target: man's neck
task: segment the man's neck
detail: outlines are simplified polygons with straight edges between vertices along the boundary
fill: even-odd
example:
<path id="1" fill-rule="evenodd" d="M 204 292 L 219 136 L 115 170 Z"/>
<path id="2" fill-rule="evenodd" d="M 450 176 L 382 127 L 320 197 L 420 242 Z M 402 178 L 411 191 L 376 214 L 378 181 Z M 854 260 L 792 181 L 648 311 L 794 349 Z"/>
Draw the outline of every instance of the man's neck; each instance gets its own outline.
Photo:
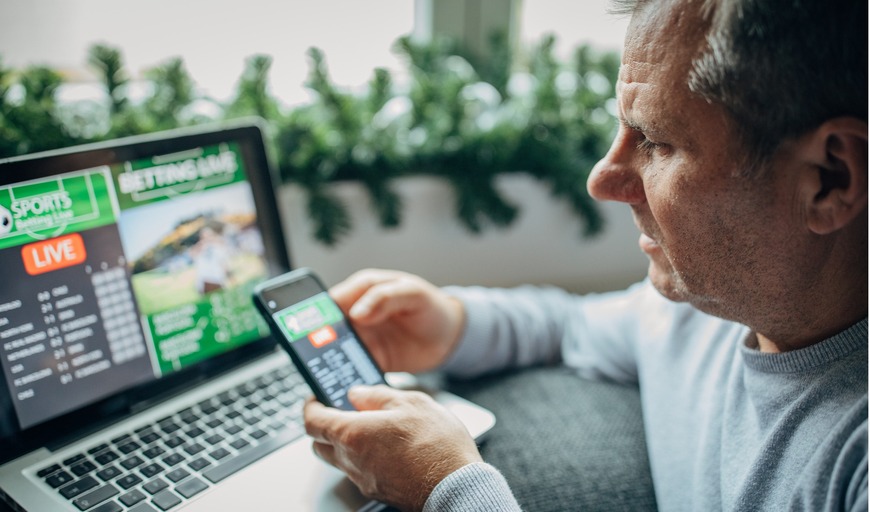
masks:
<path id="1" fill-rule="evenodd" d="M 841 316 L 848 319 L 838 323 L 831 323 L 825 327 L 808 331 L 807 334 L 801 335 L 771 337 L 759 332 L 755 333 L 757 346 L 751 348 L 757 348 L 760 352 L 771 353 L 781 353 L 805 348 L 821 342 L 847 329 L 861 320 L 867 317 L 867 302 L 866 297 L 862 303 L 864 306 L 863 311 L 849 316 Z"/>

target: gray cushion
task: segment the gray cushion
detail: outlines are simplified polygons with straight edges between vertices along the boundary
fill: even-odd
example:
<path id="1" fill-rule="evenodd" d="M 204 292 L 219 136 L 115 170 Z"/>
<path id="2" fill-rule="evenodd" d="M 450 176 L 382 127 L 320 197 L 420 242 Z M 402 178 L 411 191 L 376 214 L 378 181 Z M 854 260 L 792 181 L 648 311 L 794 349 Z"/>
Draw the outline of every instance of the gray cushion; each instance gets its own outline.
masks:
<path id="1" fill-rule="evenodd" d="M 528 511 L 562 511 L 566 510 L 609 511 L 627 510 L 638 511 L 656 510 L 642 423 L 638 388 L 615 384 L 583 380 L 564 367 L 545 367 L 499 374 L 468 381 L 446 381 L 446 388 L 492 410 L 497 415 L 497 424 L 481 448 L 485 460 L 496 467 L 504 474 L 521 506 Z"/>

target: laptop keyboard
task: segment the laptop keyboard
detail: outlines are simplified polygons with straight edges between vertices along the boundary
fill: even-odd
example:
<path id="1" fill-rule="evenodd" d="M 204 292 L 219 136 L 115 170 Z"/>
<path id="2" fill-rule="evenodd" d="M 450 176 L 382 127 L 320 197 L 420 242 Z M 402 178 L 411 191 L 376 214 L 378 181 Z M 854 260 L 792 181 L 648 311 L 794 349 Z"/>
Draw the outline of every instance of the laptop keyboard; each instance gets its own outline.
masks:
<path id="1" fill-rule="evenodd" d="M 287 366 L 277 369 L 147 425 L 98 445 L 38 471 L 36 475 L 81 511 L 112 512 L 127 510 L 138 512 L 170 510 L 250 464 L 301 436 L 304 432 L 302 410 L 305 398 L 311 392 L 297 371 Z"/>

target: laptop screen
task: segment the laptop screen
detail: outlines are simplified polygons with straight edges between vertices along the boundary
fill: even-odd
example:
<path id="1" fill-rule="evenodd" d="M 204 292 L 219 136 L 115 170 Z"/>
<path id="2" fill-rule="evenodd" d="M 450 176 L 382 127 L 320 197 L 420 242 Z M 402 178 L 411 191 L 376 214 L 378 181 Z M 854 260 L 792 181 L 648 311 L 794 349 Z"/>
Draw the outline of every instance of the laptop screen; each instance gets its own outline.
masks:
<path id="1" fill-rule="evenodd" d="M 268 337 L 269 330 L 251 304 L 251 291 L 257 282 L 289 267 L 278 221 L 270 173 L 259 129 L 252 126 L 187 134 L 172 133 L 117 141 L 104 145 L 0 163 L 0 263 L 4 283 L 0 290 L 0 358 L 5 392 L 0 393 L 6 425 L 0 424 L 0 435 L 18 433 L 123 393 L 175 375 L 191 374 L 206 363 Z"/>

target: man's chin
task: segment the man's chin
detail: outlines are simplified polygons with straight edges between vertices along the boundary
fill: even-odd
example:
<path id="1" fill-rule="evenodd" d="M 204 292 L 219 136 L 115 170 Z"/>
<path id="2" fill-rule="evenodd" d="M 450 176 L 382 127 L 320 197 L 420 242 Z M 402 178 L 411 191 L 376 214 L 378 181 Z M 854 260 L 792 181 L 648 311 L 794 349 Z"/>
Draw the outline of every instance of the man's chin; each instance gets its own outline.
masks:
<path id="1" fill-rule="evenodd" d="M 713 296 L 706 294 L 687 285 L 683 279 L 671 269 L 665 271 L 651 262 L 648 272 L 648 277 L 652 285 L 662 296 L 671 301 L 682 303 L 689 303 L 700 311 L 717 317 L 735 320 L 734 316 L 726 313 L 722 301 Z"/>
<path id="2" fill-rule="evenodd" d="M 651 259 L 648 270 L 648 278 L 655 289 L 664 297 L 675 302 L 687 302 L 688 298 L 684 287 L 672 269 L 664 270 L 653 261 Z"/>

